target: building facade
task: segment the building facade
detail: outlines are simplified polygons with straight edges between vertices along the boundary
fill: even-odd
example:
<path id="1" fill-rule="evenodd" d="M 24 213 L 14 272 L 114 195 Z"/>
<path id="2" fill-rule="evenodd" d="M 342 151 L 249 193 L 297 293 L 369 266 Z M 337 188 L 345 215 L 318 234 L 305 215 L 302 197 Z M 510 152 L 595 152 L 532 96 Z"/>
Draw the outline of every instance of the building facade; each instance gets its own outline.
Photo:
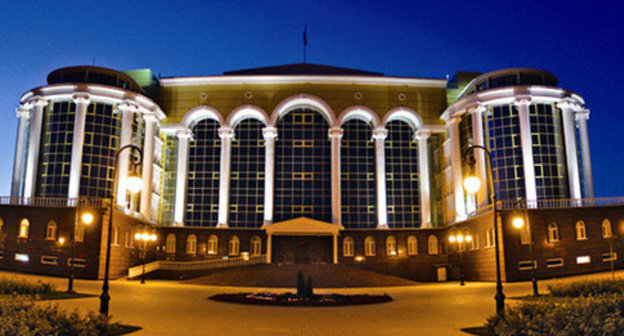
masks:
<path id="1" fill-rule="evenodd" d="M 491 261 L 490 212 L 492 191 L 497 195 L 502 221 L 523 203 L 532 220 L 539 222 L 540 215 L 564 209 L 580 210 L 578 220 L 586 220 L 605 206 L 620 209 L 604 219 L 621 226 L 621 200 L 594 200 L 587 122 L 589 113 L 581 96 L 557 86 L 556 76 L 537 69 L 509 69 L 483 74 L 461 72 L 450 79 L 391 77 L 378 73 L 308 64 L 299 64 L 228 72 L 218 76 L 155 78 L 148 69 L 123 72 L 89 66 L 58 69 L 49 75 L 47 85 L 28 91 L 20 100 L 11 197 L 6 197 L 0 216 L 19 217 L 5 222 L 7 235 L 3 260 L 5 267 L 30 267 L 14 257 L 17 250 L 38 242 L 21 236 L 19 222 L 35 207 L 69 208 L 78 213 L 83 202 L 93 209 L 105 209 L 98 201 L 116 195 L 115 221 L 125 223 L 111 232 L 119 247 L 134 248 L 131 242 L 120 243 L 120 229 L 129 235 L 143 227 L 160 232 L 153 258 L 183 261 L 235 257 L 241 254 L 264 257 L 266 262 L 347 263 L 421 280 L 434 280 L 440 268 L 453 270 L 454 249 L 445 242 L 450 232 L 475 230 L 474 260 Z M 487 182 L 490 168 L 485 152 L 475 151 L 468 160 L 463 153 L 472 145 L 486 146 L 492 154 L 493 191 L 483 187 L 476 195 L 467 193 L 461 183 L 470 173 Z M 130 175 L 140 175 L 145 185 L 137 195 L 126 192 L 123 181 Z M 142 164 L 136 164 L 131 151 L 120 152 L 116 168 L 114 158 L 118 149 L 131 143 L 142 150 Z M 105 251 L 106 226 L 99 225 L 98 251 Z M 120 258 L 119 271 L 136 262 L 129 252 Z M 468 274 L 480 279 L 491 278 L 477 272 Z M 506 276 L 515 279 L 523 277 L 511 271 Z M 101 221 L 111 213 L 99 210 Z M 93 253 L 92 262 L 99 264 L 99 254 Z M 503 238 L 514 235 L 503 228 Z M 46 236 L 51 243 L 61 235 Z"/>

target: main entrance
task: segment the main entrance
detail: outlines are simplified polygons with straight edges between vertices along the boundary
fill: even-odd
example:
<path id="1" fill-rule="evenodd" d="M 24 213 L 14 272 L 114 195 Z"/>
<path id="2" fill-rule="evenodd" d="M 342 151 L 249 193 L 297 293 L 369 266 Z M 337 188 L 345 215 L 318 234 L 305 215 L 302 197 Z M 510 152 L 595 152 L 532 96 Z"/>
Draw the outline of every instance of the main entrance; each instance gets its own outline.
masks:
<path id="1" fill-rule="evenodd" d="M 340 231 L 344 229 L 341 225 L 337 225 L 303 217 L 298 218 L 276 223 L 268 224 L 263 227 L 267 234 L 268 239 L 267 244 L 267 261 L 279 263 L 308 263 L 312 264 L 327 263 L 338 263 L 337 238 Z"/>

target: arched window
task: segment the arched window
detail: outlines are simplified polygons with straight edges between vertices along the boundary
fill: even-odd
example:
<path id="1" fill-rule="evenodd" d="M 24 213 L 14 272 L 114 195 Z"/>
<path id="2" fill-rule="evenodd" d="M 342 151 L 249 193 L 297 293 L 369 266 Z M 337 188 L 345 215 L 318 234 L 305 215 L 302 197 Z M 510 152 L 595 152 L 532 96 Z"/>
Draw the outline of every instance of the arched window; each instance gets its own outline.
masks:
<path id="1" fill-rule="evenodd" d="M 175 234 L 171 233 L 169 233 L 166 238 L 166 244 L 165 249 L 166 253 L 170 254 L 174 254 L 176 250 L 176 238 Z"/>
<path id="2" fill-rule="evenodd" d="M 234 235 L 229 238 L 229 242 L 228 255 L 232 256 L 236 256 L 239 255 L 240 246 L 240 242 L 238 236 Z"/>
<path id="3" fill-rule="evenodd" d="M 558 226 L 557 224 L 553 222 L 548 225 L 548 242 L 558 242 L 560 239 L 559 231 Z"/>
<path id="4" fill-rule="evenodd" d="M 428 254 L 431 255 L 438 255 L 439 253 L 438 239 L 437 236 L 433 235 L 430 235 L 428 238 Z"/>
<path id="5" fill-rule="evenodd" d="M 56 222 L 54 221 L 49 221 L 46 226 L 46 230 L 45 239 L 48 240 L 56 240 L 57 238 L 58 226 Z"/>
<path id="6" fill-rule="evenodd" d="M 610 219 L 604 219 L 602 222 L 601 226 L 602 228 L 602 237 L 605 238 L 612 238 L 613 236 L 611 222 L 608 220 Z"/>
<path id="7" fill-rule="evenodd" d="M 365 238 L 365 255 L 368 256 L 375 256 L 376 254 L 376 246 L 375 239 L 371 236 L 369 236 Z"/>
<path id="8" fill-rule="evenodd" d="M 576 232 L 576 240 L 585 240 L 587 239 L 586 226 L 584 222 L 582 221 L 578 221 L 575 226 Z"/>
<path id="9" fill-rule="evenodd" d="M 343 240 L 343 256 L 346 257 L 350 257 L 354 256 L 354 242 L 353 238 L 349 237 L 345 237 Z"/>
<path id="10" fill-rule="evenodd" d="M 262 254 L 261 245 L 261 238 L 257 236 L 253 236 L 251 239 L 250 248 L 250 255 L 253 256 L 258 256 Z"/>
<path id="11" fill-rule="evenodd" d="M 214 255 L 218 254 L 218 240 L 219 240 L 217 235 L 211 234 L 209 237 L 208 241 L 207 252 L 210 255 Z"/>
<path id="12" fill-rule="evenodd" d="M 29 230 L 30 224 L 28 220 L 28 219 L 25 218 L 21 220 L 20 225 L 19 233 L 18 237 L 21 238 L 28 238 L 29 236 Z"/>
<path id="13" fill-rule="evenodd" d="M 418 253 L 418 244 L 417 239 L 415 236 L 411 235 L 407 238 L 407 254 L 410 255 L 417 255 Z"/>
<path id="14" fill-rule="evenodd" d="M 1 232 L 3 228 L 4 222 L 2 218 L 0 218 L 0 232 Z"/>
<path id="15" fill-rule="evenodd" d="M 393 236 L 388 236 L 386 239 L 386 255 L 389 256 L 396 256 L 397 254 L 397 242 L 395 237 Z"/>
<path id="16" fill-rule="evenodd" d="M 197 251 L 197 238 L 195 234 L 191 234 L 187 236 L 186 245 L 186 253 L 189 255 L 196 255 Z"/>

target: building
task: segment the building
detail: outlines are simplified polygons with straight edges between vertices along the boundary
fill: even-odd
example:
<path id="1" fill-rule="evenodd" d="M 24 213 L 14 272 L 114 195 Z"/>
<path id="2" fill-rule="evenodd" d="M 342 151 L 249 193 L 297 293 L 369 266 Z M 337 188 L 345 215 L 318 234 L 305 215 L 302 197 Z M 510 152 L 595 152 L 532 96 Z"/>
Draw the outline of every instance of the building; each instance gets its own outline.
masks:
<path id="1" fill-rule="evenodd" d="M 379 73 L 310 64 L 297 64 L 227 72 L 219 76 L 156 78 L 149 69 L 122 72 L 87 65 L 53 70 L 44 86 L 30 90 L 21 97 L 11 196 L 1 198 L 0 216 L 5 234 L 2 268 L 64 275 L 70 262 L 68 242 L 74 235 L 77 253 L 73 259 L 81 277 L 102 277 L 107 241 L 108 200 L 115 191 L 114 225 L 111 232 L 113 275 L 120 276 L 138 261 L 133 235 L 140 230 L 157 231 L 160 239 L 150 247 L 150 258 L 179 262 L 253 256 L 258 263 L 343 263 L 419 280 L 430 281 L 456 275 L 461 265 L 469 279 L 492 280 L 494 246 L 491 188 L 481 188 L 477 194 L 468 194 L 461 183 L 468 174 L 475 174 L 483 181 L 488 181 L 489 163 L 484 150 L 463 155 L 471 145 L 483 145 L 491 151 L 493 186 L 498 201 L 500 238 L 505 280 L 526 279 L 528 236 L 535 241 L 537 271 L 540 276 L 554 276 L 606 269 L 612 260 L 621 266 L 616 247 L 624 221 L 624 199 L 594 199 L 587 121 L 590 114 L 581 96 L 560 87 L 554 74 L 538 69 L 507 69 L 483 74 L 459 72 L 452 79 L 391 77 Z M 140 175 L 145 185 L 139 194 L 128 194 L 123 183 L 129 175 Z M 514 230 L 509 223 L 520 212 L 531 222 L 531 234 Z M 95 225 L 85 228 L 77 215 L 89 208 L 95 215 Z M 115 170 L 115 153 L 129 143 L 142 149 L 142 164 L 131 150 L 120 151 Z M 470 243 L 450 244 L 446 238 L 458 233 L 475 238 Z"/>

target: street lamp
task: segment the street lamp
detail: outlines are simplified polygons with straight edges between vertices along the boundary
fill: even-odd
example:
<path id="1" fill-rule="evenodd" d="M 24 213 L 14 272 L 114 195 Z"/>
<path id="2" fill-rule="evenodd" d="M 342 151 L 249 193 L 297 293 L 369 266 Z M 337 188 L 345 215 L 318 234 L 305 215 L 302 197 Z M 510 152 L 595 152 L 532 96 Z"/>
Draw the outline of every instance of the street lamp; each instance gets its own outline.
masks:
<path id="1" fill-rule="evenodd" d="M 81 222 L 86 225 L 89 225 L 93 222 L 94 218 L 93 214 L 89 212 L 85 212 L 80 215 L 80 199 L 77 200 L 75 215 L 75 219 L 73 227 L 72 234 L 70 238 L 71 246 L 71 255 L 69 264 L 69 268 L 67 293 L 74 293 L 73 286 L 73 282 L 75 277 L 74 272 L 75 247 L 76 231 Z"/>
<path id="2" fill-rule="evenodd" d="M 464 278 L 465 278 L 463 271 L 464 267 L 463 263 L 463 252 L 465 248 L 464 241 L 469 244 L 472 240 L 472 236 L 471 235 L 467 235 L 465 236 L 460 233 L 458 234 L 449 236 L 449 241 L 451 244 L 455 244 L 455 242 L 458 246 L 458 250 L 460 255 L 460 267 L 459 265 L 460 273 L 460 286 L 464 286 L 465 284 Z"/>
<path id="3" fill-rule="evenodd" d="M 142 162 L 142 158 L 143 154 L 141 149 L 135 145 L 129 144 L 120 148 L 116 153 L 113 163 L 113 186 L 111 190 L 110 201 L 110 208 L 108 226 L 105 272 L 101 295 L 100 296 L 100 313 L 108 317 L 110 296 L 108 292 L 109 290 L 109 278 L 111 241 L 113 222 L 113 212 L 116 201 L 117 177 L 117 168 L 119 156 L 121 152 L 126 149 L 137 152 L 138 155 L 132 157 L 134 165 L 140 165 Z M 129 177 L 126 181 L 121 181 L 127 190 L 135 193 L 141 190 L 142 184 L 142 179 L 139 183 L 140 178 L 136 177 Z"/>
<path id="4" fill-rule="evenodd" d="M 532 282 L 533 296 L 539 296 L 538 286 L 537 281 L 535 270 L 534 253 L 534 246 L 530 224 L 528 216 L 528 205 L 526 200 L 521 200 L 517 202 L 520 206 L 524 206 L 524 211 L 523 216 L 515 216 L 512 220 L 512 226 L 517 229 L 520 230 L 524 228 L 526 231 L 529 247 L 529 256 L 531 263 L 531 272 Z"/>
<path id="5" fill-rule="evenodd" d="M 142 243 L 141 250 L 141 256 L 140 254 L 142 266 L 141 284 L 145 284 L 145 261 L 146 257 L 147 243 L 151 241 L 156 241 L 157 237 L 157 235 L 153 233 L 149 233 L 146 231 L 141 233 L 137 232 L 135 235 L 135 240 L 140 241 L 138 242 Z"/>
<path id="6" fill-rule="evenodd" d="M 493 169 L 492 157 L 490 151 L 485 147 L 481 145 L 471 145 L 463 154 L 464 158 L 472 165 L 474 164 L 474 157 L 469 155 L 477 149 L 481 149 L 487 154 L 489 162 L 488 179 L 493 216 L 495 249 L 496 275 L 496 293 L 495 297 L 496 305 L 496 311 L 498 315 L 502 315 L 504 312 L 504 304 L 505 296 L 503 293 L 503 288 L 501 278 L 498 231 L 496 204 L 496 194 L 494 186 Z M 482 182 L 475 176 L 469 176 L 464 181 L 464 186 L 469 193 L 475 193 L 479 188 Z"/>

